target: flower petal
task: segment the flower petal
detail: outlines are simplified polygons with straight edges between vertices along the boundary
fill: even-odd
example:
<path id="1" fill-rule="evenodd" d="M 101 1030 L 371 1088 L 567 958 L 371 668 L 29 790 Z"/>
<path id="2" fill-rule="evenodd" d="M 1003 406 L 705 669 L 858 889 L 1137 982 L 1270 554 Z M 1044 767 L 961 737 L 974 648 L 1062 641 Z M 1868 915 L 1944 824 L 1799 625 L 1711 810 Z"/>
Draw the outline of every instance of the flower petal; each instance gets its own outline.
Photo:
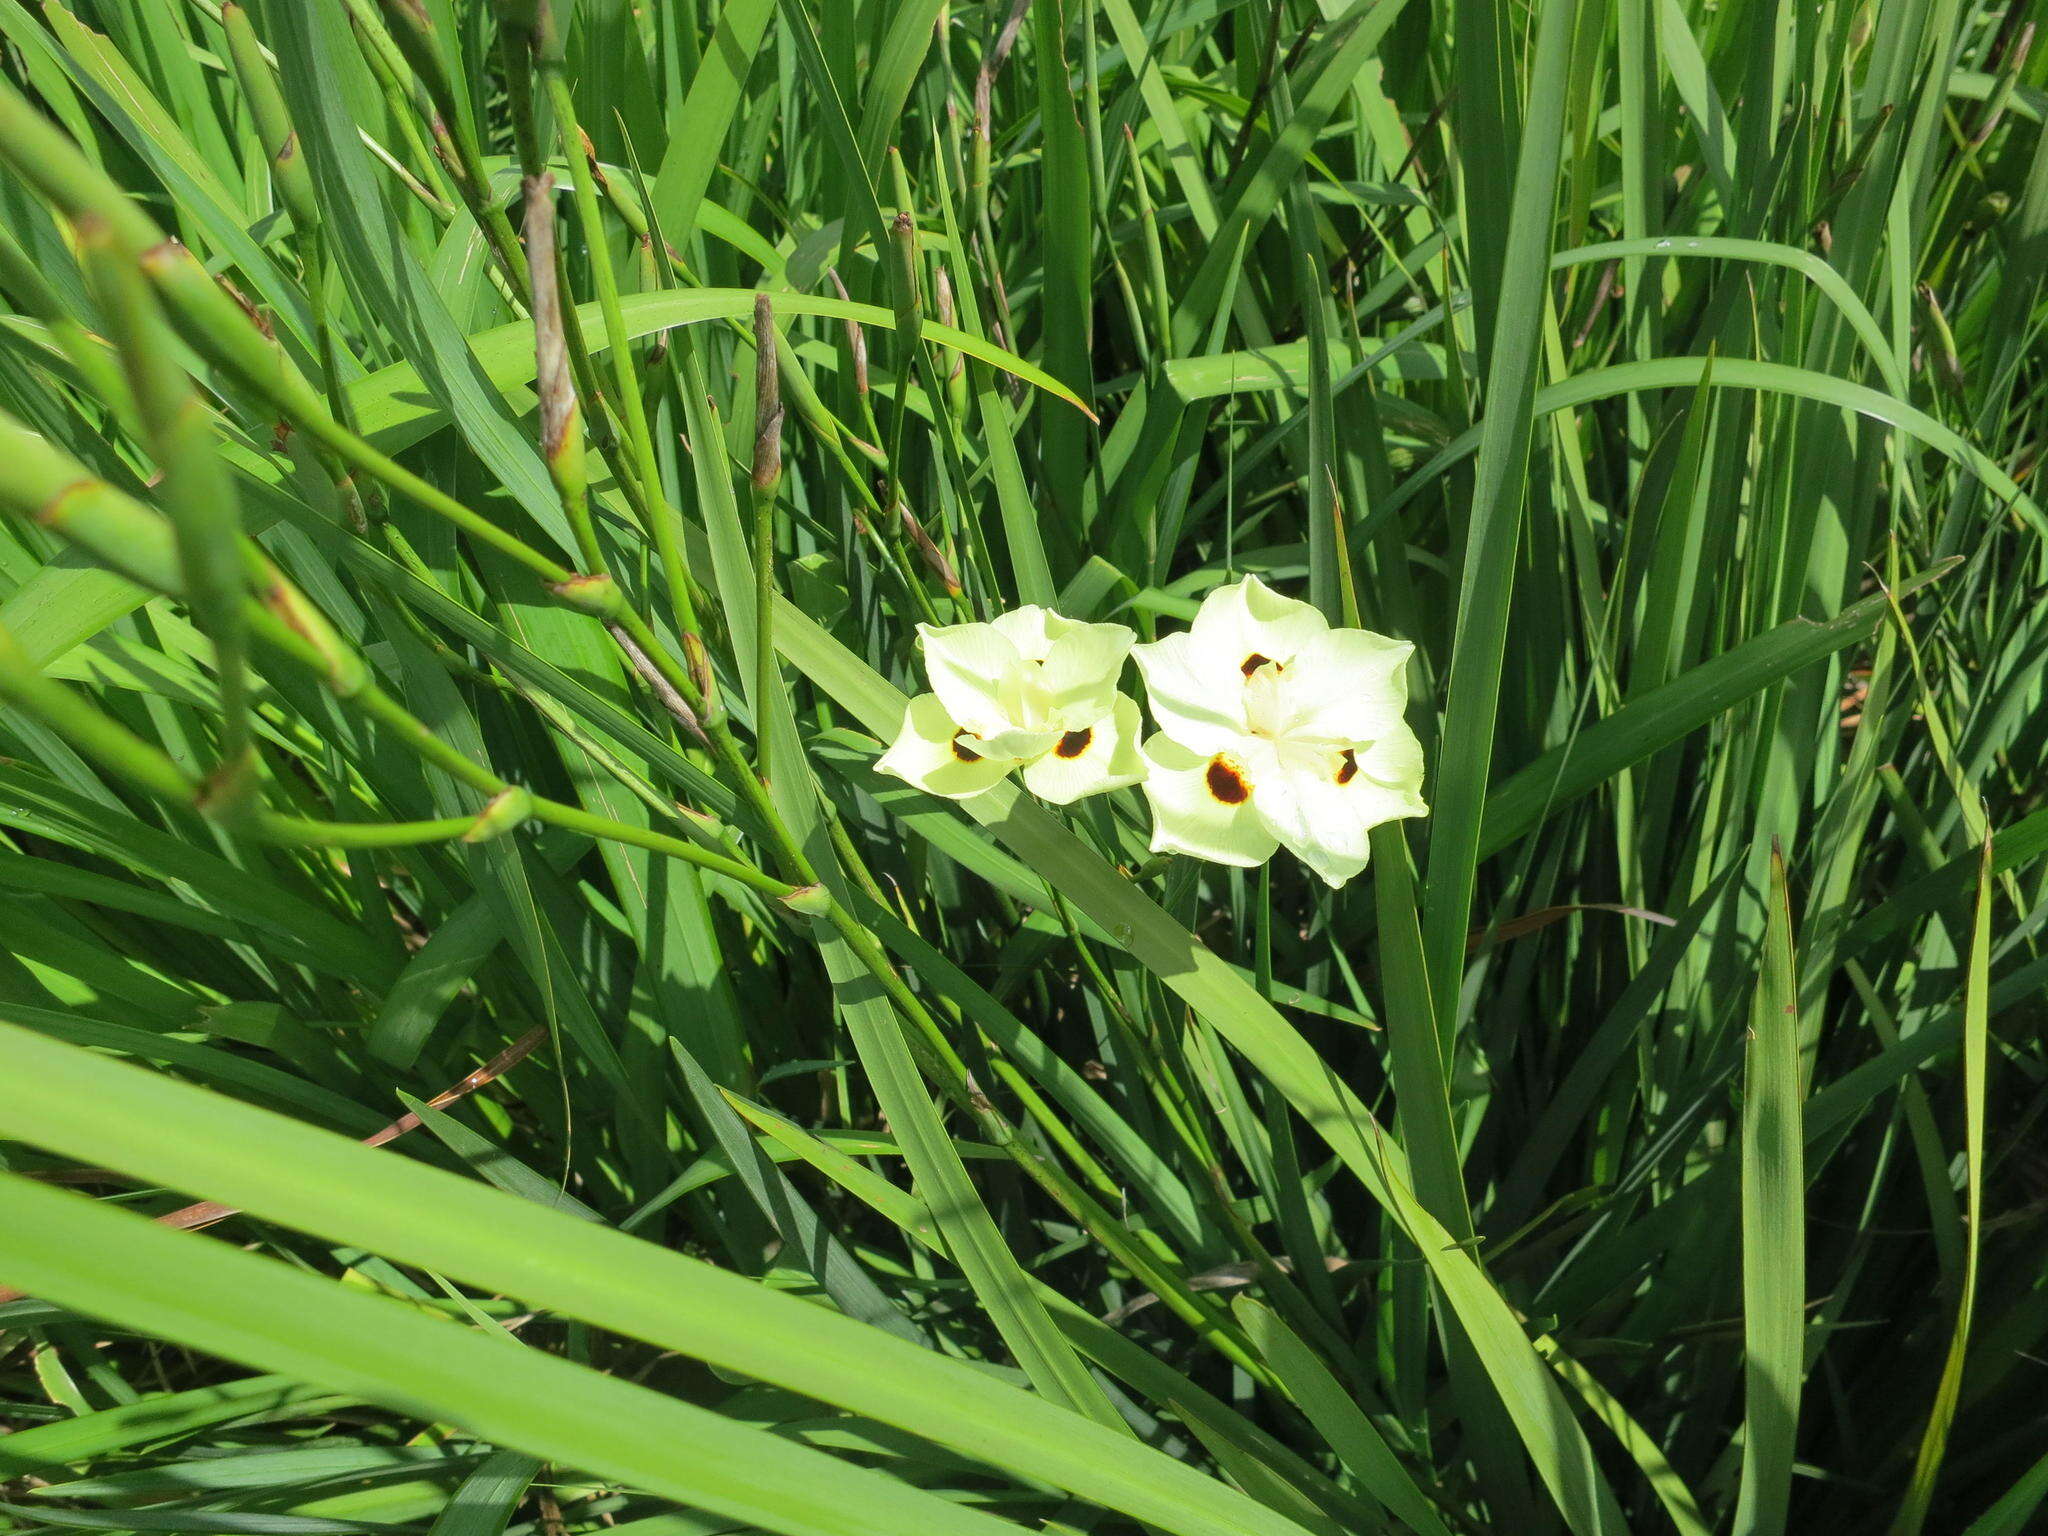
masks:
<path id="1" fill-rule="evenodd" d="M 1237 745 L 1249 733 L 1244 712 L 1244 676 L 1225 660 L 1219 662 L 1197 646 L 1190 632 L 1179 632 L 1151 644 L 1137 645 L 1130 652 L 1145 680 L 1149 706 L 1155 722 L 1166 735 L 1189 750 L 1207 755 Z"/>
<path id="2" fill-rule="evenodd" d="M 1427 812 L 1419 794 L 1421 767 L 1419 745 L 1416 750 L 1409 783 L 1383 783 L 1362 770 L 1360 752 L 1291 744 L 1280 753 L 1279 771 L 1261 780 L 1254 803 L 1267 830 L 1332 887 L 1339 887 L 1367 867 L 1370 829 L 1387 821 Z M 1400 753 L 1389 753 L 1390 766 Z"/>
<path id="3" fill-rule="evenodd" d="M 1255 867 L 1275 852 L 1277 840 L 1251 806 L 1252 783 L 1242 764 L 1227 754 L 1203 754 L 1190 750 L 1163 735 L 1155 735 L 1143 745 L 1149 768 L 1143 787 L 1153 812 L 1154 826 L 1150 846 L 1153 852 L 1177 852 L 1236 867 Z"/>
<path id="4" fill-rule="evenodd" d="M 1039 605 L 1027 604 L 1006 612 L 989 621 L 989 627 L 1011 642 L 1026 662 L 1041 662 L 1045 660 L 1055 641 L 1074 626 L 1074 622 Z"/>
<path id="5" fill-rule="evenodd" d="M 1262 822 L 1271 834 L 1332 887 L 1340 886 L 1365 868 L 1369 858 L 1367 829 L 1332 776 L 1289 771 L 1261 787 L 1257 808 Z"/>
<path id="6" fill-rule="evenodd" d="M 1215 588 L 1204 599 L 1189 631 L 1197 648 L 1210 658 L 1217 671 L 1227 667 L 1240 681 L 1268 661 L 1291 666 L 1309 643 L 1329 629 L 1326 618 L 1313 605 L 1276 593 L 1255 576 L 1248 575 L 1237 582 Z"/>
<path id="7" fill-rule="evenodd" d="M 1004 760 L 1014 764 L 1032 759 L 1053 748 L 1065 733 L 1055 725 L 1047 729 L 1008 728 L 987 736 L 970 735 L 962 743 L 985 756 Z"/>
<path id="8" fill-rule="evenodd" d="M 1339 628 L 1314 637 L 1274 679 L 1273 713 L 1278 732 L 1288 737 L 1323 741 L 1345 746 L 1372 742 L 1406 727 L 1402 722 L 1408 695 L 1407 662 L 1413 651 L 1412 644 L 1360 629 Z"/>
<path id="9" fill-rule="evenodd" d="M 1141 723 L 1137 705 L 1130 697 L 1118 695 L 1112 710 L 1095 724 L 1066 734 L 1050 750 L 1025 766 L 1021 776 L 1026 787 L 1041 798 L 1057 804 L 1067 804 L 1086 796 L 1142 781 L 1148 768 L 1138 746 Z"/>
<path id="10" fill-rule="evenodd" d="M 1424 769 L 1422 748 L 1413 731 L 1404 722 L 1355 754 L 1361 794 L 1367 784 L 1391 798 L 1401 809 L 1387 811 L 1383 818 L 1428 815 L 1428 807 L 1422 796 Z"/>
<path id="11" fill-rule="evenodd" d="M 1054 637 L 1039 673 L 1053 720 L 1070 730 L 1094 725 L 1110 714 L 1118 699 L 1117 685 L 1136 636 L 1132 630 L 1120 624 L 1067 622 L 1064 631 Z"/>
<path id="12" fill-rule="evenodd" d="M 991 624 L 973 623 L 944 627 L 919 625 L 927 674 L 932 687 L 954 722 L 981 737 L 990 738 L 1017 726 L 1038 723 L 1022 719 L 1024 700 L 1022 693 L 1026 664 L 1015 645 Z"/>
<path id="13" fill-rule="evenodd" d="M 979 755 L 965 739 L 936 694 L 923 694 L 911 699 L 896 739 L 874 765 L 876 771 L 897 777 L 928 793 L 950 799 L 964 799 L 993 787 L 1016 765 L 1016 761 Z"/>

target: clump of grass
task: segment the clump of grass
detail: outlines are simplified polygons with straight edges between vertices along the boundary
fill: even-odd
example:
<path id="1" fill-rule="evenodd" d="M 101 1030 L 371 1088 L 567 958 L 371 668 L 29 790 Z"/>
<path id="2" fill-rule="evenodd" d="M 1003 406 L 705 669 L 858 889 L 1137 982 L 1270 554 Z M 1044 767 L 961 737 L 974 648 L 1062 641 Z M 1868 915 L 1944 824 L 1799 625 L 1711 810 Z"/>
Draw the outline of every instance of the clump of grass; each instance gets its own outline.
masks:
<path id="1" fill-rule="evenodd" d="M 2025 1531 L 2048 1496 L 2040 1397 L 2044 964 L 2042 354 L 2048 245 L 2047 59 L 2025 6 L 1487 5 L 627 5 L 621 0 L 57 0 L 0 7 L 0 629 L 0 1284 L 1 1506 L 24 1527 L 253 1533 L 1136 1532 Z M 1367 873 L 1335 892 L 1285 861 L 1251 872 L 1152 855 L 1138 789 L 1050 808 L 1009 784 L 952 805 L 872 770 L 921 679 L 915 631 L 1037 604 L 1158 637 L 1243 573 L 1416 647 L 1410 682 L 1432 816 L 1376 828 Z"/>

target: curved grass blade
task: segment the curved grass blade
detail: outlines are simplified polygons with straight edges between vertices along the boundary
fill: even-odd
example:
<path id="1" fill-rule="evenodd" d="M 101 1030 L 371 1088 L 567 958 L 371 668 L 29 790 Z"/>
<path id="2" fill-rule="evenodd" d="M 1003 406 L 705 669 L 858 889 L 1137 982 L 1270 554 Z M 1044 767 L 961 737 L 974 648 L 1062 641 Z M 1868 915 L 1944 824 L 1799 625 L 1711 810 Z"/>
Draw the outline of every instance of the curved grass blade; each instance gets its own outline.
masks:
<path id="1" fill-rule="evenodd" d="M 193 1234 L 170 1231 L 124 1210 L 11 1175 L 0 1175 L 0 1207 L 14 1236 L 4 1261 L 4 1278 L 76 1309 L 408 1412 L 457 1422 L 490 1439 L 794 1536 L 889 1536 L 910 1528 L 963 1536 L 1000 1536 L 1010 1526 L 673 1399 L 546 1354 L 426 1318 L 402 1303 L 366 1294 Z M 96 1528 L 139 1529 L 140 1511 Z M 53 1523 L 59 1511 L 34 1512 Z"/>
<path id="2" fill-rule="evenodd" d="M 1783 852 L 1773 848 L 1766 940 L 1747 1045 L 1741 1144 L 1745 1372 L 1745 1413 L 1741 1489 L 1733 1528 L 1743 1536 L 1781 1536 L 1786 1527 L 1805 1363 L 1805 1176 L 1798 992 Z"/>
<path id="3" fill-rule="evenodd" d="M 447 421 L 444 405 L 426 390 L 413 366 L 401 362 L 381 370 L 349 386 L 362 433 L 388 453 L 420 439 Z M 630 340 L 689 324 L 752 317 L 757 296 L 752 289 L 649 290 L 620 297 L 625 336 Z M 1001 370 L 1084 411 L 1086 406 L 1071 390 L 1032 363 L 978 336 L 927 319 L 920 330 L 923 338 Z M 470 348 L 485 376 L 502 391 L 530 382 L 535 364 L 531 322 L 517 321 L 469 337 Z M 771 295 L 778 317 L 814 316 L 894 329 L 895 312 L 880 306 L 807 294 L 779 292 Z M 593 350 L 602 350 L 607 340 L 595 302 L 576 307 Z"/>
<path id="4" fill-rule="evenodd" d="M 1499 851 L 1518 841 L 1553 812 L 1684 737 L 1728 709 L 1808 665 L 1868 638 L 1890 613 L 1890 599 L 1881 592 L 1820 623 L 1799 618 L 1754 637 L 1632 701 L 1502 782 L 1488 797 L 1479 845 L 1482 857 Z M 1956 566 L 1953 561 L 1900 583 L 1900 597 L 1940 579 Z"/>
<path id="5" fill-rule="evenodd" d="M 1964 1268 L 1951 1339 L 1905 1499 L 1892 1527 L 1894 1536 L 1918 1536 L 1925 1525 L 1960 1400 L 1976 1304 L 1982 1248 L 1985 1121 L 1989 1028 L 1990 921 L 1992 896 L 1992 844 L 1987 837 L 1979 861 L 1975 911 L 1965 977 L 1963 1016 L 1964 1175 L 1966 1188 Z"/>
<path id="6" fill-rule="evenodd" d="M 1186 1536 L 1300 1536 L 1296 1526 L 1155 1450 L 967 1366 L 715 1267 L 476 1184 L 9 1026 L 0 1026 L 0 1064 L 40 1084 L 41 1093 L 0 1101 L 0 1128 L 9 1134 L 429 1268 L 849 1409 L 1046 1481 Z M 484 1438 L 549 1454 L 549 1447 L 495 1432 L 489 1420 L 470 1418 Z M 577 1450 L 561 1458 L 600 1469 L 606 1463 Z M 66 1293 L 76 1297 L 86 1280 L 73 1276 Z M 161 1288 L 127 1281 L 154 1296 Z"/>

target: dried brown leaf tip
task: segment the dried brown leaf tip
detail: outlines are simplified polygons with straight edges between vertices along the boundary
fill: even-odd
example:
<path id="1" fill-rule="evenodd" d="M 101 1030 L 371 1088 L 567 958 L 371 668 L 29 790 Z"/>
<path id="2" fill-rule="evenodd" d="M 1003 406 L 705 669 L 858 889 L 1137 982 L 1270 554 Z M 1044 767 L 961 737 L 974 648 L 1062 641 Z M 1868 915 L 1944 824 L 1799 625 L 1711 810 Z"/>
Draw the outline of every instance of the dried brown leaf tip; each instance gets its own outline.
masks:
<path id="1" fill-rule="evenodd" d="M 754 332 L 756 348 L 756 430 L 752 471 L 753 484 L 761 491 L 772 491 L 779 482 L 781 471 L 783 408 L 780 396 L 779 346 L 770 297 L 764 293 L 754 297 Z"/>

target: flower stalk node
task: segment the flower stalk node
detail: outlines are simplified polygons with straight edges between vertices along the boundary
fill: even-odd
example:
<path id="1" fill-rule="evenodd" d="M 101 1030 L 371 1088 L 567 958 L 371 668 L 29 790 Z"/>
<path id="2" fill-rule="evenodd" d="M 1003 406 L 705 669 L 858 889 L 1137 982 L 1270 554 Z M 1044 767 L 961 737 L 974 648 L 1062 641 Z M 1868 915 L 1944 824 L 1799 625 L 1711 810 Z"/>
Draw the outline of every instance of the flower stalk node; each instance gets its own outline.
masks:
<path id="1" fill-rule="evenodd" d="M 623 596 L 610 574 L 600 572 L 575 575 L 548 588 L 549 592 L 566 606 L 601 619 L 611 619 L 620 614 L 624 606 Z"/>

